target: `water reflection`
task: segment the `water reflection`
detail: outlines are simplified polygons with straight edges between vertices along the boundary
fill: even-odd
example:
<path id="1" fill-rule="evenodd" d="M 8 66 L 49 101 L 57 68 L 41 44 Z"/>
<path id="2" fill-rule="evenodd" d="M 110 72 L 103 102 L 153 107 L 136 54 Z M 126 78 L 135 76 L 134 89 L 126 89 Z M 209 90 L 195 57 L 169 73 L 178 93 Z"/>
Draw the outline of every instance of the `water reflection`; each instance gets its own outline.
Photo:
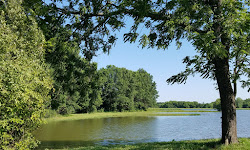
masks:
<path id="1" fill-rule="evenodd" d="M 221 112 L 198 112 L 201 116 L 167 116 L 145 117 L 122 117 L 112 118 L 92 119 L 73 121 L 68 121 L 52 122 L 43 126 L 35 132 L 35 136 L 42 141 L 41 149 L 48 148 L 76 147 L 97 144 L 105 145 L 106 144 L 128 144 L 142 142 L 153 142 L 179 140 L 209 139 L 212 138 L 220 138 L 221 134 Z M 248 129 L 250 125 L 250 110 L 237 110 L 238 137 L 250 137 L 250 132 Z"/>
<path id="2" fill-rule="evenodd" d="M 107 144 L 124 143 L 134 143 L 134 141 L 139 141 L 141 142 L 146 140 L 144 139 L 151 139 L 154 134 L 155 130 L 154 126 L 156 126 L 156 122 L 157 118 L 155 117 L 118 117 L 116 118 L 111 118 L 91 119 L 72 121 L 68 121 L 52 122 L 43 126 L 33 134 L 37 137 L 36 138 L 43 142 L 40 148 L 49 148 L 47 147 L 61 148 L 70 145 L 75 145 L 76 147 L 80 145 L 102 144 L 103 145 Z"/>

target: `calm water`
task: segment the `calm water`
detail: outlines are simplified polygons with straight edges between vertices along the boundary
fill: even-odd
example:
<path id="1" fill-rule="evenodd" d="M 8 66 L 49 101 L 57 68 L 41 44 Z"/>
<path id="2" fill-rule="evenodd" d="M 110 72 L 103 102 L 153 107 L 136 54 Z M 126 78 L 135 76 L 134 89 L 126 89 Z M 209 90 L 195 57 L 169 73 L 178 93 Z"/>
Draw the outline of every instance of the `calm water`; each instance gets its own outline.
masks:
<path id="1" fill-rule="evenodd" d="M 156 142 L 177 140 L 190 140 L 201 139 L 220 138 L 221 134 L 221 112 L 199 112 L 200 116 L 167 116 L 145 117 L 122 117 L 112 118 L 92 119 L 73 121 L 66 121 L 54 122 L 43 126 L 35 132 L 35 136 L 42 142 L 39 149 L 49 148 L 76 147 L 97 144 L 129 144 L 141 142 Z M 250 137 L 250 110 L 237 110 L 238 137 Z"/>

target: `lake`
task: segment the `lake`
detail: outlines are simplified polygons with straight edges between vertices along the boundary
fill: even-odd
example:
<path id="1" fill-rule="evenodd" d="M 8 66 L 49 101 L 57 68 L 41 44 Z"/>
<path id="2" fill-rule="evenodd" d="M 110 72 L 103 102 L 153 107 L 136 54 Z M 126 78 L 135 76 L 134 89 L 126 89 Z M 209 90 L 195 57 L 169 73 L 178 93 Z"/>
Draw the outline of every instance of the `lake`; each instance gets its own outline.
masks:
<path id="1" fill-rule="evenodd" d="M 144 142 L 154 142 L 188 140 L 208 139 L 221 137 L 221 112 L 197 112 L 201 116 L 165 116 L 143 117 L 123 117 L 111 118 L 91 119 L 72 121 L 64 121 L 52 122 L 43 126 L 34 133 L 35 137 L 43 142 L 39 147 L 40 149 L 49 148 L 77 147 L 98 144 L 104 145 L 111 144 L 130 144 Z M 250 137 L 250 110 L 237 110 L 237 119 L 238 137 Z"/>

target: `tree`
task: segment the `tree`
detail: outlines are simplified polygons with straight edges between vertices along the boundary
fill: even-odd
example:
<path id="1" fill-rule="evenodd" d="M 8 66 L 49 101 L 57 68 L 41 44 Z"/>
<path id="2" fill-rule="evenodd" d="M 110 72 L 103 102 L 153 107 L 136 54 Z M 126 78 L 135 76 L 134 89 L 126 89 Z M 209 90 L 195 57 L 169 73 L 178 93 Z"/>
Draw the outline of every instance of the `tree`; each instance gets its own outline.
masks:
<path id="1" fill-rule="evenodd" d="M 1 0 L 0 5 L 0 79 L 0 149 L 30 149 L 37 146 L 37 142 L 31 133 L 41 125 L 44 111 L 44 105 L 49 99 L 48 95 L 52 81 L 50 77 L 50 70 L 44 61 L 44 51 L 43 46 L 45 41 L 42 32 L 38 28 L 37 24 L 33 17 L 28 13 L 26 13 L 21 5 L 23 1 L 19 0 Z"/>
<path id="2" fill-rule="evenodd" d="M 181 47 L 181 39 L 186 39 L 191 42 L 199 54 L 192 58 L 186 57 L 183 61 L 186 65 L 186 70 L 177 75 L 173 76 L 166 81 L 169 83 L 185 83 L 187 76 L 200 73 L 203 78 L 209 78 L 217 81 L 221 101 L 222 117 L 222 143 L 226 144 L 237 143 L 236 116 L 236 112 L 235 99 L 237 91 L 237 81 L 241 81 L 244 87 L 249 87 L 250 83 L 249 58 L 249 30 L 250 26 L 249 11 L 247 8 L 249 1 L 231 0 L 176 0 L 164 1 L 160 0 L 154 1 L 147 0 L 133 1 L 128 0 L 111 2 L 111 1 L 88 0 L 84 2 L 69 0 L 68 6 L 57 5 L 55 2 L 48 5 L 50 10 L 57 13 L 59 19 L 63 17 L 72 20 L 68 25 L 75 29 L 75 36 L 79 38 L 83 43 L 83 50 L 85 55 L 89 58 L 99 49 L 107 52 L 115 42 L 116 38 L 111 30 L 117 30 L 125 26 L 124 17 L 127 16 L 134 18 L 134 24 L 131 28 L 131 32 L 124 34 L 124 41 L 135 42 L 139 35 L 137 31 L 141 24 L 144 24 L 147 29 L 146 33 L 141 36 L 139 41 L 142 47 L 156 47 L 166 49 L 172 41 L 176 41 L 177 45 Z M 244 81 L 240 79 L 242 75 L 248 78 Z M 57 0 L 58 3 L 63 0 Z"/>
<path id="3" fill-rule="evenodd" d="M 53 88 L 50 93 L 51 97 L 51 103 L 49 108 L 56 110 L 61 114 L 69 114 L 77 112 L 91 112 L 96 111 L 96 107 L 100 106 L 102 102 L 101 98 L 99 82 L 99 78 L 97 72 L 97 64 L 88 61 L 80 56 L 80 47 L 75 41 L 71 39 L 71 32 L 68 30 L 61 27 L 60 32 L 54 37 L 48 38 L 45 58 L 47 63 L 50 65 L 53 70 L 53 77 L 55 81 L 53 85 Z"/>
<path id="4" fill-rule="evenodd" d="M 214 101 L 213 104 L 213 108 L 218 109 L 216 110 L 221 111 L 221 100 L 220 99 L 216 99 L 215 103 Z"/>
<path id="5" fill-rule="evenodd" d="M 243 100 L 239 97 L 237 98 L 236 99 L 236 107 L 238 108 L 242 108 L 243 106 L 243 104 L 244 100 Z"/>
<path id="6" fill-rule="evenodd" d="M 149 107 L 153 107 L 156 103 L 156 99 L 158 95 L 155 82 L 153 80 L 152 76 L 142 69 L 140 69 L 136 72 L 128 70 L 124 68 L 120 68 L 110 65 L 105 68 L 98 70 L 102 80 L 102 95 L 103 103 L 101 107 L 103 107 L 105 111 L 130 111 L 136 109 L 141 110 L 145 110 Z"/>
<path id="7" fill-rule="evenodd" d="M 156 89 L 156 84 L 153 80 L 153 76 L 148 73 L 144 70 L 143 69 L 139 69 L 136 73 L 135 78 L 135 83 L 136 91 L 134 99 L 135 107 L 138 109 L 142 109 L 146 110 L 148 107 L 152 107 L 156 105 L 156 100 L 158 97 L 158 92 Z"/>
<path id="8" fill-rule="evenodd" d="M 24 0 L 23 6 L 28 13 L 32 10 L 32 16 L 35 18 L 45 37 L 46 42 L 45 48 L 46 52 L 45 57 L 46 63 L 52 68 L 53 72 L 52 76 L 54 80 L 52 89 L 50 93 L 51 97 L 51 101 L 47 104 L 47 108 L 55 110 L 61 114 L 67 114 L 76 113 L 91 112 L 96 111 L 98 107 L 102 104 L 101 93 L 99 83 L 99 78 L 97 72 L 97 64 L 91 62 L 80 55 L 81 47 L 80 39 L 75 35 L 72 28 L 64 25 L 65 17 L 60 16 L 55 10 L 51 11 L 48 10 L 53 9 L 53 5 L 41 5 L 45 2 L 38 0 Z"/>

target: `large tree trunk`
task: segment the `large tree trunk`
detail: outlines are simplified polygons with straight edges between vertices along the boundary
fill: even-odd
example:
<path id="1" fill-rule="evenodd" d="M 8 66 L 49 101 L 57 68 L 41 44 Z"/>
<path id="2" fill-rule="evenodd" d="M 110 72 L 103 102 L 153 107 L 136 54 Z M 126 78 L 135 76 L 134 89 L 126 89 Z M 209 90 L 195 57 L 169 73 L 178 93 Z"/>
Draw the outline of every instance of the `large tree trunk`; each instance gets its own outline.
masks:
<path id="1" fill-rule="evenodd" d="M 215 75 L 217 80 L 217 84 L 218 84 L 221 102 L 222 118 L 222 142 L 226 145 L 236 143 L 238 143 L 237 135 L 236 120 L 236 111 L 235 98 L 234 94 L 230 80 L 229 69 L 229 63 L 227 58 L 217 58 L 215 61 Z"/>

